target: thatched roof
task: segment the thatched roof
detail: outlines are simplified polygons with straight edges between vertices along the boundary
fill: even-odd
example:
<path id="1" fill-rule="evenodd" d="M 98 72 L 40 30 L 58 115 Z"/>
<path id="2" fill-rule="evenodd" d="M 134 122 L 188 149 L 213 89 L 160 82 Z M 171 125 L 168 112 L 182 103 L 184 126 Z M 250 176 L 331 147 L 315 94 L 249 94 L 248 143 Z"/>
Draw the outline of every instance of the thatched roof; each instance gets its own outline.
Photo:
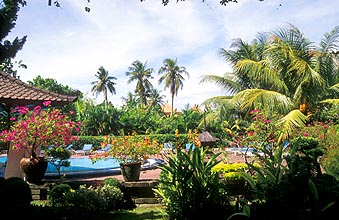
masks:
<path id="1" fill-rule="evenodd" d="M 213 146 L 219 139 L 211 135 L 208 131 L 205 131 L 201 133 L 198 138 L 201 143 L 202 146 Z"/>

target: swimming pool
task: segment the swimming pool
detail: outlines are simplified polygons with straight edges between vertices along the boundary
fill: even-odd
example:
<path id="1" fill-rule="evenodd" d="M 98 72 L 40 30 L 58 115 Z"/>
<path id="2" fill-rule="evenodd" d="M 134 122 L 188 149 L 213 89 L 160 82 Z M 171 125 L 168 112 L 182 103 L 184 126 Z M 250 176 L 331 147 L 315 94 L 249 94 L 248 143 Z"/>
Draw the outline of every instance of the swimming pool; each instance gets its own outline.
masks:
<path id="1" fill-rule="evenodd" d="M 61 167 L 61 175 L 66 174 L 66 177 L 72 178 L 75 177 L 93 177 L 111 175 L 115 175 L 120 174 L 120 167 L 119 163 L 116 159 L 112 158 L 108 158 L 104 160 L 100 160 L 95 163 L 92 163 L 91 159 L 87 158 L 70 158 L 70 167 Z M 156 167 L 164 162 L 163 160 L 159 159 L 146 159 L 142 165 L 142 170 L 151 169 Z M 48 179 L 54 178 L 58 176 L 57 170 L 52 164 L 48 163 L 48 166 L 45 174 L 45 178 Z M 0 163 L 5 164 L 7 160 L 7 156 L 0 156 Z"/>

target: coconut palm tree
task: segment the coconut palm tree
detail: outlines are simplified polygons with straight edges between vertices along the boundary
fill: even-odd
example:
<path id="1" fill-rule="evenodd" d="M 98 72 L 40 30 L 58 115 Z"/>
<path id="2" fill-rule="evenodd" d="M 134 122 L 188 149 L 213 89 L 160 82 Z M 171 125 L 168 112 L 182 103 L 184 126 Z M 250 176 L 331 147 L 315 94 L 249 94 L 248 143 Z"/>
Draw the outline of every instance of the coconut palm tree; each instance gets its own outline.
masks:
<path id="1" fill-rule="evenodd" d="M 159 107 L 159 110 L 165 103 L 165 96 L 160 93 L 162 91 L 158 91 L 157 89 L 152 89 L 149 94 L 148 96 L 149 98 L 149 107 L 155 107 L 155 106 Z"/>
<path id="2" fill-rule="evenodd" d="M 224 56 L 226 60 L 231 61 L 233 68 L 232 75 L 222 78 L 218 78 L 212 75 L 204 77 L 201 82 L 214 81 L 235 94 L 231 101 L 239 107 L 243 111 L 247 112 L 252 109 L 257 108 L 265 109 L 285 114 L 281 122 L 286 128 L 291 129 L 293 125 L 302 126 L 307 119 L 307 116 L 316 112 L 320 103 L 326 103 L 338 101 L 338 60 L 335 53 L 339 50 L 339 26 L 335 27 L 330 33 L 326 33 L 318 46 L 308 40 L 295 26 L 291 25 L 287 28 L 279 29 L 275 32 L 263 34 L 250 45 L 246 44 L 239 40 L 233 45 L 237 46 L 235 51 L 222 49 L 219 53 Z"/>
<path id="3" fill-rule="evenodd" d="M 159 84 L 160 84 L 164 82 L 164 88 L 166 91 L 166 88 L 170 88 L 172 109 L 171 110 L 171 114 L 173 114 L 174 104 L 174 96 L 178 94 L 178 90 L 183 88 L 183 82 L 185 79 L 183 75 L 186 75 L 189 79 L 189 73 L 187 72 L 185 67 L 181 66 L 179 67 L 177 63 L 177 59 L 173 60 L 168 58 L 163 61 L 163 65 L 159 70 L 158 75 L 163 74 L 159 79 Z"/>
<path id="4" fill-rule="evenodd" d="M 135 94 L 134 94 L 130 92 L 128 92 L 127 95 L 127 97 L 121 97 L 121 98 L 125 104 L 125 106 L 132 107 L 137 106 L 138 102 L 139 102 Z"/>
<path id="5" fill-rule="evenodd" d="M 153 87 L 152 83 L 148 80 L 153 79 L 153 78 L 151 74 L 154 72 L 154 68 L 147 68 L 147 60 L 144 64 L 138 60 L 137 60 L 132 63 L 132 65 L 128 68 L 128 72 L 126 72 L 126 76 L 130 77 L 127 82 L 128 84 L 134 81 L 136 81 L 137 82 L 135 91 L 138 95 L 139 96 L 140 104 L 145 105 L 143 106 L 147 105 L 147 97 L 146 95 Z"/>
<path id="6" fill-rule="evenodd" d="M 109 74 L 107 70 L 102 66 L 101 66 L 97 72 L 96 76 L 98 80 L 96 81 L 91 82 L 91 83 L 93 86 L 91 90 L 93 94 L 96 94 L 96 96 L 100 93 L 104 93 L 104 99 L 105 103 L 108 103 L 108 99 L 107 95 L 108 91 L 113 94 L 117 94 L 114 86 L 117 84 L 112 80 L 117 80 L 117 78 L 113 76 L 109 76 Z"/>

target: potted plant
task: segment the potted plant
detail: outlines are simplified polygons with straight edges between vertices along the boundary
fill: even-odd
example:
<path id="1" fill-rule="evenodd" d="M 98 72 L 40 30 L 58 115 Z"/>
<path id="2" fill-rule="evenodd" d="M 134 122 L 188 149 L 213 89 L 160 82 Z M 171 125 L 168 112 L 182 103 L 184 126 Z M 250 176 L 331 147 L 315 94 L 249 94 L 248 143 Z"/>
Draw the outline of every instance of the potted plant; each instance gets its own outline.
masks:
<path id="1" fill-rule="evenodd" d="M 5 142 L 9 141 L 12 145 L 12 148 L 16 151 L 24 150 L 29 154 L 28 158 L 21 158 L 20 165 L 27 181 L 31 183 L 39 183 L 43 177 L 47 167 L 47 160 L 38 156 L 39 150 L 46 150 L 52 147 L 65 146 L 77 139 L 74 135 L 75 133 L 80 131 L 80 123 L 76 123 L 70 120 L 67 115 L 63 114 L 60 109 L 55 108 L 51 108 L 51 101 L 45 101 L 42 106 L 35 106 L 32 110 L 27 106 L 20 106 L 16 107 L 12 110 L 12 114 L 17 116 L 10 119 L 12 123 L 9 129 L 5 130 L 0 133 L 0 138 Z M 42 172 L 38 177 L 31 177 L 29 174 L 38 170 Z"/>
<path id="2" fill-rule="evenodd" d="M 150 138 L 149 135 L 138 135 L 135 131 L 131 134 L 120 136 L 106 136 L 102 145 L 105 146 L 108 144 L 112 145 L 108 150 L 101 153 L 96 153 L 90 156 L 93 162 L 102 159 L 109 157 L 115 158 L 120 164 L 121 171 L 125 181 L 135 181 L 139 180 L 141 166 L 142 162 L 151 156 L 159 154 L 163 147 L 158 142 L 156 138 Z"/>

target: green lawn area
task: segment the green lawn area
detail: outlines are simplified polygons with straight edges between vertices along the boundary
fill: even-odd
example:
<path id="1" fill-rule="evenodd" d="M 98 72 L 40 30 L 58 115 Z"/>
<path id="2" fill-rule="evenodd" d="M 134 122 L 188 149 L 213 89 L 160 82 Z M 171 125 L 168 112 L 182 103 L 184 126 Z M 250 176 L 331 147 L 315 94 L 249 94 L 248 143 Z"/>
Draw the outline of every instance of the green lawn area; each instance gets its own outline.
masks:
<path id="1" fill-rule="evenodd" d="M 167 219 L 165 209 L 162 205 L 158 204 L 154 205 L 150 205 L 140 205 L 138 206 L 134 209 L 130 211 L 126 211 L 112 214 L 106 220 L 110 219 L 110 220 L 114 219 L 125 220 L 162 220 Z"/>

